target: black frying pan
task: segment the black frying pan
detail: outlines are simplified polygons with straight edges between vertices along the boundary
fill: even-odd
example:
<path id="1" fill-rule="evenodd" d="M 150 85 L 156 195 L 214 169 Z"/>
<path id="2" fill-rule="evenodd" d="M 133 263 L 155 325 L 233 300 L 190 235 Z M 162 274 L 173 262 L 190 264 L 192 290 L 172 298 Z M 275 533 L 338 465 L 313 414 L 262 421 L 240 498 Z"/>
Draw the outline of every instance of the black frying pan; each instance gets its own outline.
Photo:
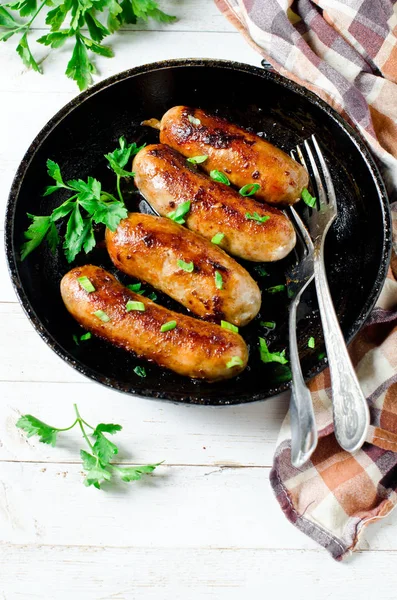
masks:
<path id="1" fill-rule="evenodd" d="M 250 347 L 250 364 L 241 377 L 213 385 L 182 378 L 97 339 L 76 346 L 71 336 L 80 329 L 63 306 L 59 291 L 60 279 L 70 269 L 60 249 L 54 257 L 44 244 L 22 263 L 19 257 L 19 248 L 29 222 L 25 213 L 49 214 L 60 201 L 56 194 L 43 199 L 42 192 L 49 183 L 45 164 L 48 157 L 59 163 L 66 180 L 91 175 L 101 180 L 107 190 L 113 181 L 102 155 L 116 148 L 118 138 L 124 134 L 128 141 L 156 142 L 159 134 L 139 125 L 144 118 L 160 117 L 171 106 L 183 104 L 205 108 L 256 132 L 262 132 L 269 141 L 287 151 L 314 133 L 321 142 L 330 167 L 337 194 L 339 215 L 327 239 L 326 260 L 331 290 L 345 338 L 349 342 L 366 320 L 381 290 L 386 274 L 391 246 L 389 207 L 384 185 L 372 158 L 361 139 L 336 112 L 313 94 L 277 74 L 243 64 L 208 60 L 179 60 L 147 65 L 119 74 L 95 86 L 69 103 L 46 125 L 29 148 L 18 170 L 10 193 L 6 221 L 6 249 L 12 281 L 25 311 L 38 332 L 52 349 L 74 368 L 91 378 L 115 389 L 136 395 L 203 404 L 231 404 L 264 399 L 288 388 L 288 369 L 276 364 L 264 365 L 259 359 L 257 346 L 259 334 L 265 337 L 273 351 L 288 347 L 287 326 L 287 299 L 284 293 L 271 295 L 264 290 L 261 314 L 242 333 Z M 325 368 L 324 349 L 315 294 L 313 285 L 304 295 L 298 329 L 298 336 L 304 374 L 307 380 Z M 268 276 L 261 276 L 250 264 L 246 265 L 263 290 L 282 282 L 285 268 L 295 256 L 291 256 L 283 261 L 266 265 Z M 76 264 L 95 263 L 115 272 L 104 248 L 97 248 L 89 256 L 79 255 Z M 181 307 L 160 293 L 158 302 L 182 312 Z M 132 370 L 138 363 L 146 366 L 147 378 L 139 378 Z M 259 321 L 274 321 L 278 324 L 273 331 L 264 330 Z M 132 194 L 128 202 L 131 210 L 137 210 L 139 196 Z M 310 350 L 306 343 L 312 335 L 316 341 L 316 347 Z M 120 273 L 116 274 L 124 283 L 128 279 Z"/>

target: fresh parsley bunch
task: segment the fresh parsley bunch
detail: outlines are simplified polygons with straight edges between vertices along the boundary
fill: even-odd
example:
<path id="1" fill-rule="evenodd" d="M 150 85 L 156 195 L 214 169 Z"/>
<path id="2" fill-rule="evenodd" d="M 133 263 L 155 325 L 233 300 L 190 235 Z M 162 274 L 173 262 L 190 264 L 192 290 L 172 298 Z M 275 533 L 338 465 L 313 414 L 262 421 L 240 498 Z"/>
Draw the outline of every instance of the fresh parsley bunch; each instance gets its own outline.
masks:
<path id="1" fill-rule="evenodd" d="M 108 46 L 102 45 L 103 39 L 118 30 L 125 24 L 135 24 L 139 18 L 146 22 L 150 18 L 160 22 L 172 23 L 176 18 L 161 11 L 154 0 L 66 0 L 59 2 L 51 0 L 13 0 L 0 5 L 0 29 L 0 41 L 6 41 L 15 35 L 21 34 L 16 50 L 25 65 L 40 73 L 43 71 L 31 52 L 28 42 L 28 34 L 38 14 L 44 9 L 48 9 L 46 23 L 50 28 L 50 32 L 36 41 L 52 48 L 60 48 L 70 38 L 74 39 L 74 49 L 66 70 L 67 77 L 75 80 L 80 90 L 86 89 L 93 81 L 92 74 L 96 72 L 91 53 L 107 57 L 113 57 L 113 50 Z M 16 14 L 29 20 L 24 22 L 15 18 Z M 70 24 L 63 28 L 65 20 Z"/>
<path id="2" fill-rule="evenodd" d="M 48 216 L 37 216 L 27 213 L 32 222 L 24 235 L 27 241 L 21 246 L 21 259 L 23 260 L 45 239 L 48 243 L 53 253 L 59 242 L 59 234 L 55 223 L 61 219 L 68 217 L 65 236 L 63 245 L 67 261 L 72 262 L 80 251 L 90 252 L 96 244 L 93 225 L 102 223 L 114 232 L 122 218 L 126 218 L 128 213 L 125 206 L 120 186 L 121 179 L 133 177 L 134 173 L 124 169 L 130 160 L 143 146 L 138 147 L 136 143 L 128 144 L 122 136 L 119 140 L 120 147 L 105 156 L 116 176 L 116 185 L 118 198 L 102 189 L 101 183 L 93 177 L 88 177 L 86 182 L 80 179 L 64 182 L 59 165 L 51 160 L 47 161 L 48 174 L 54 180 L 55 184 L 47 187 L 43 196 L 47 196 L 63 189 L 69 190 L 73 194 Z"/>
<path id="3" fill-rule="evenodd" d="M 84 482 L 86 486 L 93 486 L 99 489 L 104 482 L 110 482 L 115 475 L 120 477 L 125 483 L 141 479 L 143 474 L 151 474 L 160 463 L 140 466 L 120 467 L 110 462 L 118 452 L 118 448 L 105 434 L 113 435 L 123 428 L 118 424 L 111 424 L 100 423 L 95 428 L 87 423 L 80 415 L 77 405 L 73 404 L 77 419 L 67 428 L 57 428 L 49 425 L 29 414 L 21 416 L 15 425 L 26 432 L 28 437 L 35 435 L 39 437 L 39 441 L 52 446 L 56 445 L 58 433 L 68 431 L 76 426 L 80 428 L 83 437 L 89 448 L 89 453 L 85 450 L 79 450 L 86 476 Z M 91 431 L 87 433 L 86 427 Z"/>

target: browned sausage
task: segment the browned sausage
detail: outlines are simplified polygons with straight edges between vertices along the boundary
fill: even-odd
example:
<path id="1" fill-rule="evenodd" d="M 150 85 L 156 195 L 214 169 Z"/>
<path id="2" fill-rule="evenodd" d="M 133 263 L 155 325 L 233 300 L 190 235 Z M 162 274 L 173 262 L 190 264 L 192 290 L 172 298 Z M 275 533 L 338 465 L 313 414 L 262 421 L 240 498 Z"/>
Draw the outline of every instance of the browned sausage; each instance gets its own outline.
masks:
<path id="1" fill-rule="evenodd" d="M 106 243 L 109 254 L 116 267 L 127 274 L 147 282 L 170 296 L 201 317 L 214 317 L 219 320 L 224 319 L 238 326 L 245 325 L 254 318 L 260 309 L 261 295 L 258 286 L 245 269 L 223 251 L 203 237 L 193 233 L 170 219 L 131 212 L 127 218 L 122 220 L 114 233 L 106 229 Z"/>
<path id="2" fill-rule="evenodd" d="M 205 171 L 218 170 L 224 172 L 232 183 L 240 188 L 249 183 L 256 183 L 261 186 L 254 196 L 258 199 L 273 204 L 293 204 L 300 199 L 302 191 L 308 184 L 308 174 L 304 168 L 282 151 L 258 136 L 221 118 L 208 114 L 205 110 L 176 106 L 167 111 L 161 120 L 160 141 L 174 148 L 187 157 L 207 154 L 208 158 L 201 166 Z"/>
<path id="3" fill-rule="evenodd" d="M 66 308 L 81 325 L 96 335 L 120 347 L 185 376 L 212 381 L 226 379 L 237 375 L 246 367 L 248 356 L 247 346 L 240 335 L 214 324 L 200 321 L 169 310 L 156 304 L 147 298 L 134 293 L 120 284 L 115 277 L 103 269 L 92 264 L 73 269 L 64 276 L 61 282 L 61 292 Z M 90 293 L 81 287 L 78 278 L 86 276 L 96 290 Z M 127 311 L 128 300 L 144 304 L 144 311 L 133 310 Z M 162 333 L 160 328 L 171 321 L 176 321 L 176 328 Z M 95 313 L 102 310 L 108 320 L 105 322 Z"/>
<path id="4" fill-rule="evenodd" d="M 146 146 L 136 156 L 133 163 L 133 169 L 135 173 L 135 182 L 140 191 L 161 215 L 166 216 L 188 199 L 191 203 L 190 211 L 185 217 L 187 227 L 211 240 L 217 232 L 224 235 L 219 245 L 229 253 L 247 260 L 262 262 L 276 261 L 285 257 L 293 248 L 296 242 L 295 231 L 290 221 L 280 210 L 258 202 L 248 197 L 243 197 L 228 186 L 216 182 L 189 166 L 183 156 L 164 144 Z M 255 213 L 262 219 L 269 218 L 264 222 L 259 222 L 251 218 Z"/>

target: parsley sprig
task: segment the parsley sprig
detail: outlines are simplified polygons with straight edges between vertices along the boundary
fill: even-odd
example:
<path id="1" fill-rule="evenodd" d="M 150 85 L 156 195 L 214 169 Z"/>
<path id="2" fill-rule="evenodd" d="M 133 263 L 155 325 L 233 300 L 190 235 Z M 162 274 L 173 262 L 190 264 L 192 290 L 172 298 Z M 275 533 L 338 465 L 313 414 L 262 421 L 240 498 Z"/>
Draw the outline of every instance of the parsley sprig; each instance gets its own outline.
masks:
<path id="1" fill-rule="evenodd" d="M 110 482 L 117 474 L 125 483 L 141 479 L 143 474 L 152 473 L 161 463 L 140 466 L 122 467 L 110 462 L 118 452 L 118 448 L 105 434 L 113 435 L 122 430 L 121 424 L 101 423 L 94 428 L 82 418 L 76 404 L 73 404 L 76 416 L 71 426 L 64 428 L 57 428 L 49 425 L 29 414 L 21 416 L 15 425 L 27 433 L 27 437 L 38 436 L 41 442 L 55 447 L 59 433 L 68 431 L 78 426 L 90 451 L 80 450 L 80 454 L 86 475 L 84 482 L 86 486 L 93 486 L 99 489 L 104 482 Z"/>
<path id="2" fill-rule="evenodd" d="M 111 48 L 102 44 L 103 39 L 118 30 L 125 24 L 135 24 L 138 19 L 146 21 L 150 18 L 160 22 L 171 23 L 177 19 L 161 11 L 155 0 L 64 0 L 54 6 L 53 0 L 44 0 L 38 4 L 37 0 L 12 0 L 0 5 L 0 41 L 7 41 L 12 37 L 21 34 L 16 50 L 25 65 L 42 74 L 42 67 L 36 60 L 29 46 L 28 35 L 36 18 L 43 9 L 47 9 L 46 22 L 50 29 L 49 33 L 39 38 L 37 42 L 54 49 L 62 47 L 69 39 L 74 40 L 74 48 L 65 72 L 68 77 L 75 80 L 80 90 L 86 89 L 93 81 L 92 77 L 96 69 L 91 57 L 91 53 L 111 58 L 114 54 Z M 18 17 L 29 19 L 22 22 Z M 63 28 L 65 21 L 70 24 Z"/>
<path id="3" fill-rule="evenodd" d="M 28 217 L 32 219 L 32 223 L 24 234 L 27 241 L 21 246 L 21 259 L 23 260 L 46 239 L 53 254 L 59 242 L 59 234 L 55 222 L 68 217 L 63 246 L 68 263 L 72 262 L 80 251 L 90 252 L 96 245 L 93 225 L 102 223 L 114 232 L 122 218 L 126 218 L 128 213 L 126 209 L 120 187 L 120 179 L 126 177 L 133 177 L 133 173 L 124 169 L 131 157 L 142 149 L 134 143 L 128 144 L 123 136 L 119 140 L 120 147 L 105 156 L 117 178 L 117 186 L 118 199 L 112 194 L 103 190 L 100 182 L 92 177 L 88 177 L 86 181 L 80 179 L 64 182 L 59 165 L 50 159 L 46 162 L 49 176 L 54 180 L 55 184 L 47 187 L 43 195 L 47 196 L 62 190 L 67 190 L 73 194 L 48 216 L 36 216 L 28 213 Z"/>

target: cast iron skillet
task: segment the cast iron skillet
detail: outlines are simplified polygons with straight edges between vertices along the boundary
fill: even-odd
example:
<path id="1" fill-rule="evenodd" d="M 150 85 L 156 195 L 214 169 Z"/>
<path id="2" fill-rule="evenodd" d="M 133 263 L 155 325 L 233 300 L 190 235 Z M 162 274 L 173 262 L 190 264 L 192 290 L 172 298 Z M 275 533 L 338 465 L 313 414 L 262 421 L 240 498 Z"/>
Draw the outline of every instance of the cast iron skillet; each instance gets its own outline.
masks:
<path id="1" fill-rule="evenodd" d="M 288 387 L 288 369 L 279 365 L 266 365 L 260 362 L 257 349 L 258 335 L 265 336 L 272 351 L 288 347 L 287 328 L 287 299 L 285 293 L 269 294 L 265 289 L 284 282 L 283 274 L 287 261 L 294 260 L 294 255 L 280 263 L 266 265 L 267 276 L 260 275 L 251 265 L 246 265 L 264 292 L 261 313 L 242 333 L 250 347 L 250 363 L 245 372 L 236 379 L 215 384 L 195 382 L 159 368 L 95 338 L 76 346 L 71 336 L 80 329 L 63 306 L 59 291 L 60 278 L 70 269 L 60 249 L 54 257 L 44 244 L 21 263 L 19 249 L 29 221 L 25 213 L 48 214 L 64 199 L 56 194 L 43 199 L 42 192 L 49 183 L 45 164 L 48 157 L 59 163 L 65 180 L 92 175 L 101 180 L 106 190 L 113 186 L 113 178 L 102 155 L 116 148 L 118 138 L 123 134 L 129 141 L 156 142 L 158 133 L 139 125 L 144 118 L 160 117 L 171 106 L 182 104 L 205 108 L 263 135 L 286 152 L 314 132 L 321 142 L 331 170 L 337 194 L 339 215 L 327 239 L 326 260 L 332 294 L 346 340 L 350 341 L 366 320 L 378 296 L 385 278 L 390 254 L 390 216 L 385 188 L 375 164 L 363 142 L 335 111 L 313 94 L 275 73 L 239 63 L 208 60 L 177 60 L 142 66 L 120 74 L 100 83 L 76 98 L 51 119 L 30 146 L 18 170 L 10 193 L 6 221 L 6 249 L 12 281 L 24 309 L 39 334 L 56 353 L 81 373 L 114 389 L 136 395 L 192 403 L 220 405 L 255 401 L 279 393 Z M 298 329 L 303 370 L 307 380 L 325 368 L 324 349 L 314 290 L 312 286 L 304 296 Z M 115 272 L 103 247 L 79 257 L 76 264 L 95 263 Z M 158 293 L 160 303 L 177 310 L 182 307 Z M 147 378 L 140 378 L 132 370 L 139 364 L 146 366 Z M 131 193 L 128 200 L 129 209 L 136 209 L 139 195 Z M 259 321 L 274 321 L 278 324 L 273 331 L 266 330 Z M 317 340 L 315 349 L 307 349 L 307 339 L 312 336 Z M 132 281 L 117 272 L 123 282 Z"/>

